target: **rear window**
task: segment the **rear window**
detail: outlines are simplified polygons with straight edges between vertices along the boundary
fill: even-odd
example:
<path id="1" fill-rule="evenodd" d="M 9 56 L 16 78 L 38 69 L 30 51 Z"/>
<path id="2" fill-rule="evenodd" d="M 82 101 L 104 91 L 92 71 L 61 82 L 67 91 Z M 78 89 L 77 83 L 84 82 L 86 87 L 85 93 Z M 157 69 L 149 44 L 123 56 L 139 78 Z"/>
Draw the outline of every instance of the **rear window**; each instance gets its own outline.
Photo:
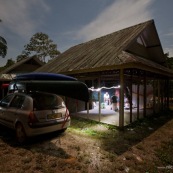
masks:
<path id="1" fill-rule="evenodd" d="M 25 97 L 20 95 L 16 95 L 13 99 L 10 105 L 10 107 L 21 108 L 25 99 Z"/>
<path id="2" fill-rule="evenodd" d="M 5 107 L 7 107 L 13 96 L 12 93 L 11 95 L 7 95 L 6 97 L 1 100 L 0 105 L 0 106 Z"/>
<path id="3" fill-rule="evenodd" d="M 43 94 L 35 94 L 37 95 L 32 95 L 33 101 L 33 105 L 34 109 L 39 110 L 54 109 L 65 107 L 64 103 L 61 97 L 55 95 Z"/>

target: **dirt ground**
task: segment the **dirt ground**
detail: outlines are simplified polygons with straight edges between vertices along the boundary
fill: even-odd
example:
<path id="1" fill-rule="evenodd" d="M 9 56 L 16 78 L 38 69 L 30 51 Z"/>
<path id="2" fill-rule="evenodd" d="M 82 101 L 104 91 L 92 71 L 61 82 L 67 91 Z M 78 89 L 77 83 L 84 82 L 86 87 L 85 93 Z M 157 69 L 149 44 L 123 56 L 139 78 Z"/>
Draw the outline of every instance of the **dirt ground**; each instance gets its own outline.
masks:
<path id="1" fill-rule="evenodd" d="M 115 127 L 93 122 L 85 122 L 86 120 L 72 118 L 72 123 L 70 128 L 63 134 L 51 133 L 51 134 L 30 138 L 27 144 L 20 146 L 16 144 L 14 133 L 2 126 L 0 126 L 0 172 L 13 173 L 93 173 L 111 173 L 128 172 L 130 173 L 173 172 L 173 160 L 171 156 L 173 156 L 173 118 L 171 114 L 168 116 L 163 115 L 158 117 L 151 118 L 144 121 L 140 121 L 122 130 Z M 169 143 L 169 148 L 165 148 L 167 155 L 165 155 L 164 146 L 168 146 Z"/>

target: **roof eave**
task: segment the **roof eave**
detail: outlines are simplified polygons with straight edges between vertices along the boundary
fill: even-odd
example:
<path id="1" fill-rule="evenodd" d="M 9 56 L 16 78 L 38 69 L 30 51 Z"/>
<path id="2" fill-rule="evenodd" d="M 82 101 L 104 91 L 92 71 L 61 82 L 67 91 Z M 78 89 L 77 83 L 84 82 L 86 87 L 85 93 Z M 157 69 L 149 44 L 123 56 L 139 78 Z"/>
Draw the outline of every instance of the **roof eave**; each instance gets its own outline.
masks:
<path id="1" fill-rule="evenodd" d="M 151 72 L 154 73 L 158 73 L 156 74 L 164 75 L 164 77 L 166 73 L 166 76 L 173 77 L 173 71 L 168 69 L 168 70 L 164 68 L 158 68 L 151 65 L 151 66 L 149 65 L 137 62 L 131 62 L 129 63 L 118 65 L 107 66 L 95 68 L 85 69 L 76 70 L 72 71 L 67 71 L 65 72 L 61 71 L 60 73 L 68 75 L 72 75 L 85 73 L 92 72 L 98 72 L 112 70 L 114 70 L 129 69 L 127 68 L 132 69 L 138 69 Z"/>

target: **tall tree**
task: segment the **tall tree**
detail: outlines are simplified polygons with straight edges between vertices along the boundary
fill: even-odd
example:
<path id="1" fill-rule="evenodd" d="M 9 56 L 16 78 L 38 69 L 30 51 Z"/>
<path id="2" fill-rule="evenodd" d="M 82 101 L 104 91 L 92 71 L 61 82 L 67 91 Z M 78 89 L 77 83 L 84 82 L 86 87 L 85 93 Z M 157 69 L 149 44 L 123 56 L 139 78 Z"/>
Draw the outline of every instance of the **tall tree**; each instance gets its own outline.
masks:
<path id="1" fill-rule="evenodd" d="M 7 44 L 6 40 L 2 37 L 0 35 L 0 55 L 3 59 L 6 55 L 7 53 Z M 0 21 L 1 22 L 2 22 L 1 18 Z"/>
<path id="2" fill-rule="evenodd" d="M 49 37 L 48 35 L 41 32 L 35 34 L 31 37 L 30 42 L 30 43 L 24 46 L 25 50 L 22 52 L 27 56 L 32 56 L 37 55 L 35 56 L 39 57 L 44 63 L 46 58 L 51 59 L 55 57 L 60 54 L 60 51 L 57 50 L 57 45 L 53 43 L 53 42 Z"/>

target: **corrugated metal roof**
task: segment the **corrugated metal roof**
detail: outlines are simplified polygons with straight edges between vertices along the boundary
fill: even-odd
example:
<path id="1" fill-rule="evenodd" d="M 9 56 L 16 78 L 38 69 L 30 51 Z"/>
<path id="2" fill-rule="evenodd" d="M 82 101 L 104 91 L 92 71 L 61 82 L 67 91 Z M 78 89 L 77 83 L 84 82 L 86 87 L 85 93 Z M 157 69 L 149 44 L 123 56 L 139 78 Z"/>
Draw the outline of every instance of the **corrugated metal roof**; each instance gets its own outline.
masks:
<path id="1" fill-rule="evenodd" d="M 72 47 L 47 64 L 46 64 L 35 71 L 45 72 L 58 73 L 71 74 L 87 72 L 96 71 L 100 71 L 120 68 L 125 67 L 132 67 L 132 65 L 137 63 L 143 65 L 150 67 L 158 68 L 157 63 L 152 62 L 149 60 L 143 60 L 136 56 L 124 52 L 129 45 L 136 40 L 143 31 L 150 25 L 154 25 L 154 21 L 151 20 L 125 29 L 124 29 L 90 41 Z M 160 44 L 160 42 L 157 43 Z"/>

